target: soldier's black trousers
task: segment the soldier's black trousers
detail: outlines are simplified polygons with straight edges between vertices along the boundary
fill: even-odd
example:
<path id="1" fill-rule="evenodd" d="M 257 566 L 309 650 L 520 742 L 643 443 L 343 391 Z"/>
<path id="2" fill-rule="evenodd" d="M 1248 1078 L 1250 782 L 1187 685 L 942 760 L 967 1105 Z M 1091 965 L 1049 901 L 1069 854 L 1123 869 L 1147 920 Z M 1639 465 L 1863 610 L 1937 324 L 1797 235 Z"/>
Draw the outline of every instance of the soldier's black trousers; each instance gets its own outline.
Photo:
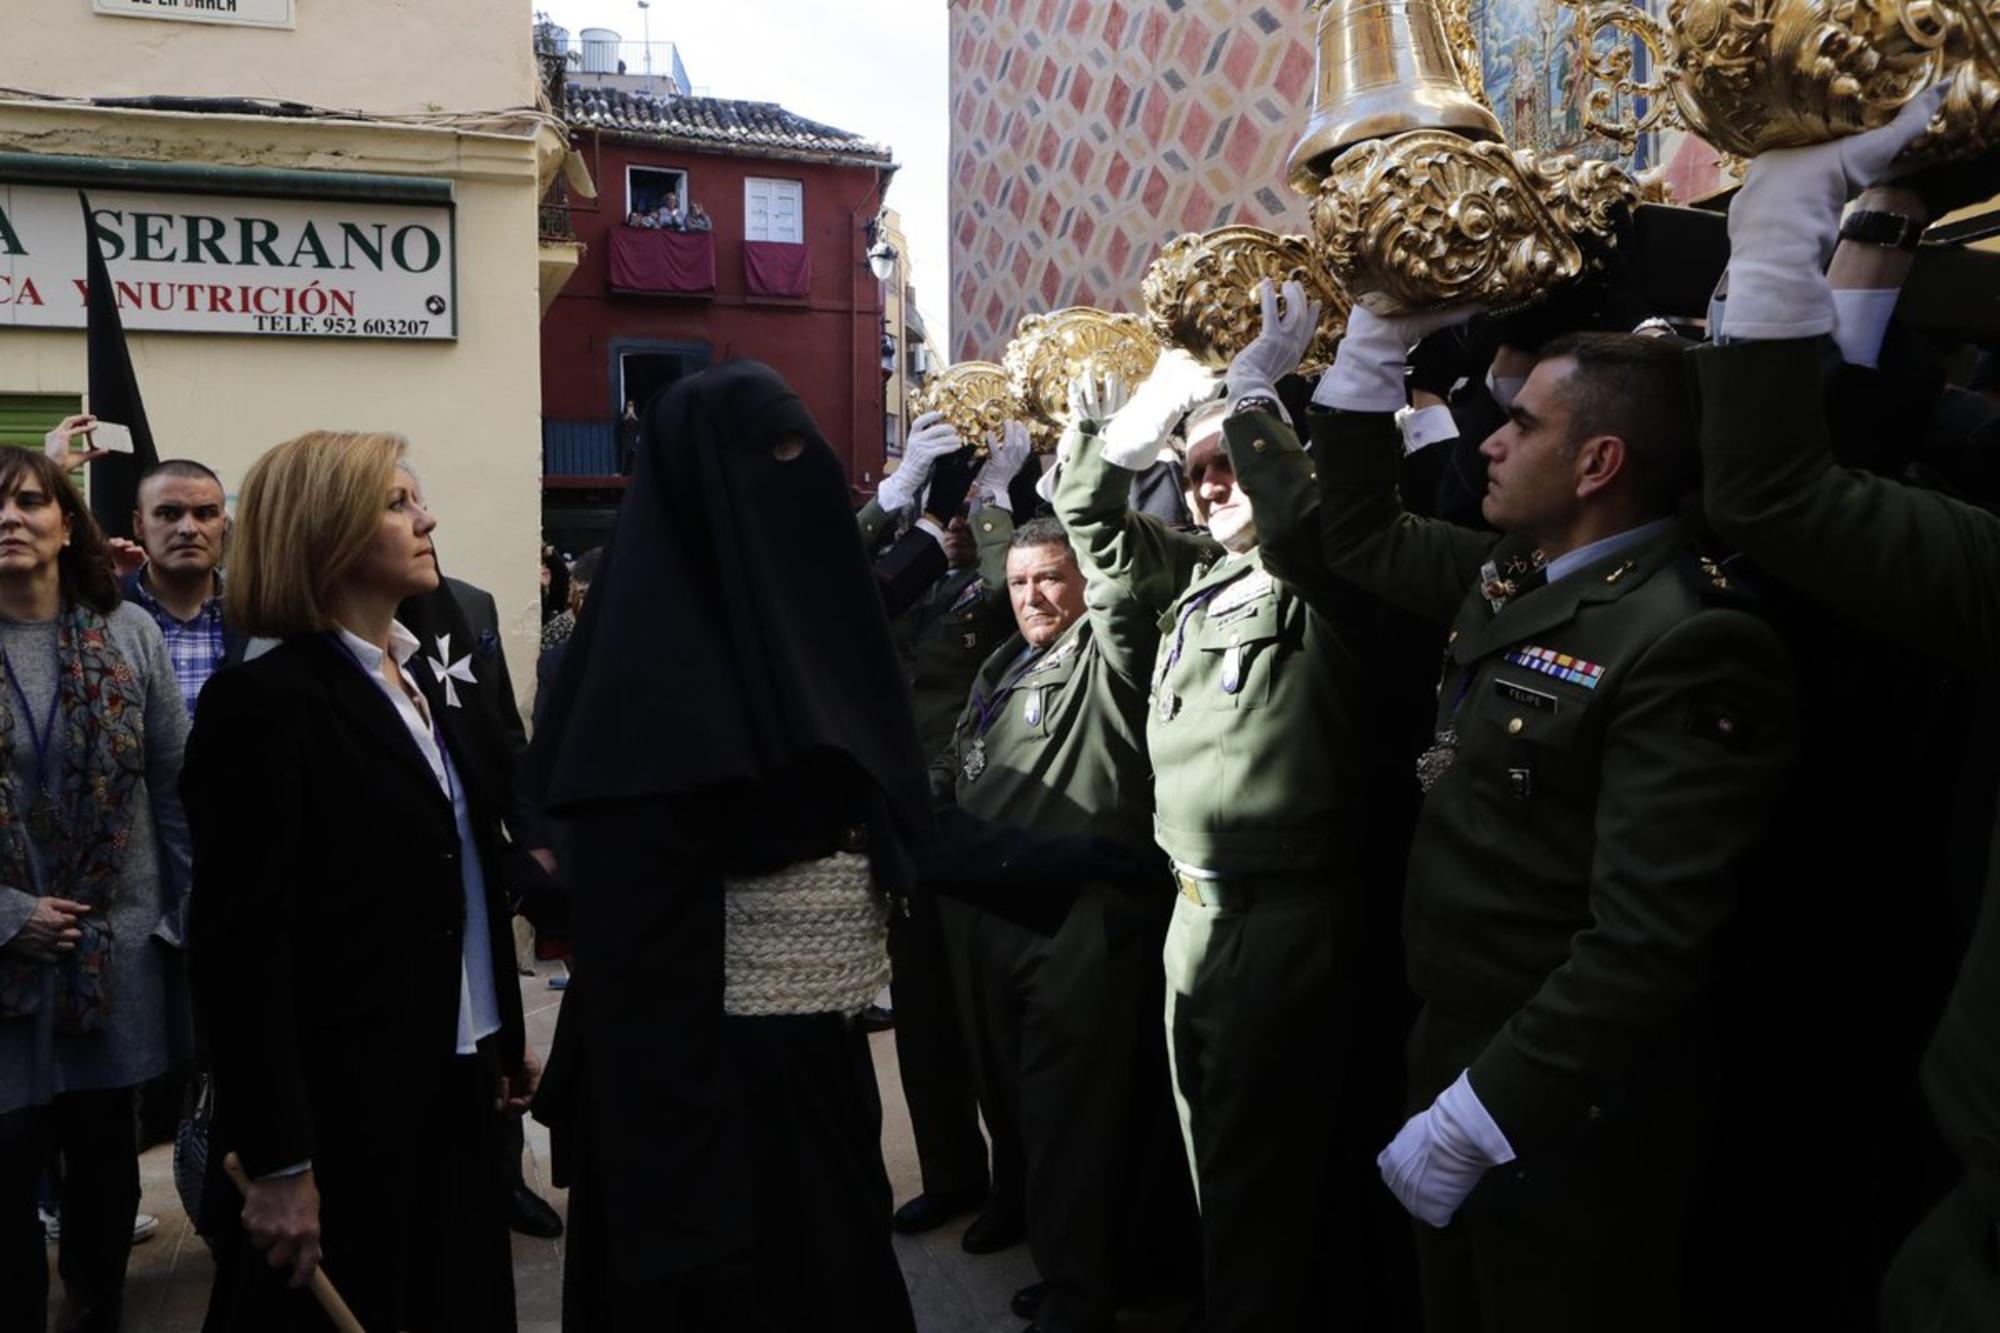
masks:
<path id="1" fill-rule="evenodd" d="M 921 1171 L 924 1193 L 942 1196 L 984 1194 L 989 1184 L 987 1145 L 980 1131 L 973 1073 L 967 1057 L 935 897 L 918 893 L 890 919 L 889 946 L 893 967 L 894 1038 L 901 1082 Z M 1007 1160 L 1019 1150 L 1010 1140 L 995 1142 L 993 1177 L 1001 1183 L 996 1193 L 1002 1205 L 1019 1205 L 1019 1163 Z"/>
<path id="2" fill-rule="evenodd" d="M 1160 933 L 1156 913 L 1144 912 L 1113 890 L 1083 889 L 1057 932 L 1049 937 L 951 899 L 942 901 L 942 918 L 968 1045 L 996 1136 L 1017 1125 L 1026 1161 L 1026 1217 L 1029 1248 L 1049 1293 L 1037 1322 L 1061 1330 L 1108 1330 L 1118 1304 L 1118 1231 L 1137 1146 L 1131 1114 L 1135 1070 L 1146 1066 L 1134 1050 L 1154 1000 Z"/>
<path id="3" fill-rule="evenodd" d="M 1595 1117 L 1567 1141 L 1522 1153 L 1515 1161 L 1487 1172 L 1450 1224 L 1441 1229 L 1413 1221 L 1426 1333 L 1677 1333 L 1683 1326 L 1679 1297 L 1685 1221 L 1709 1088 L 1692 1057 L 1601 1104 Z M 1409 1040 L 1410 1114 L 1421 1111 L 1470 1064 L 1494 1033 L 1492 1023 L 1462 1021 L 1426 1007 Z"/>

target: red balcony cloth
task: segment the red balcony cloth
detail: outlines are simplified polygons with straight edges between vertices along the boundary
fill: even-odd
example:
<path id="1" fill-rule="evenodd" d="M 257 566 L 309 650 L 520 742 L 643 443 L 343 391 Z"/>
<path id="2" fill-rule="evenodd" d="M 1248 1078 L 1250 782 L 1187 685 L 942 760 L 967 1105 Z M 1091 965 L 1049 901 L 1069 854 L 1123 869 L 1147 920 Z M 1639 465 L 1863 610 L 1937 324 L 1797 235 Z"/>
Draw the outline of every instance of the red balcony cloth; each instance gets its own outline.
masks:
<path id="1" fill-rule="evenodd" d="M 811 293 L 811 258 L 809 248 L 805 244 L 746 241 L 744 247 L 746 290 L 752 296 L 803 298 Z"/>
<path id="2" fill-rule="evenodd" d="M 610 285 L 615 291 L 668 294 L 708 294 L 716 289 L 716 272 L 713 233 L 642 229 L 620 225 L 610 228 Z"/>

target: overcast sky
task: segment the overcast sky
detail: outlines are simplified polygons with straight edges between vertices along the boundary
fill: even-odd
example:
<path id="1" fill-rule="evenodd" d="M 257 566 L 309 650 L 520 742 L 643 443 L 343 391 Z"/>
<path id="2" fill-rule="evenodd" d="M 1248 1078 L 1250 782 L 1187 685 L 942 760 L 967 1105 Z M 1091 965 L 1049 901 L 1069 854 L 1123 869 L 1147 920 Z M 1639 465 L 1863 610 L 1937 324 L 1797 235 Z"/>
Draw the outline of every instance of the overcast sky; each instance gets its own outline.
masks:
<path id="1" fill-rule="evenodd" d="M 948 7 L 944 0 L 878 0 L 855 6 L 813 0 L 654 0 L 649 12 L 651 41 L 676 43 L 696 91 L 717 97 L 777 102 L 802 116 L 861 134 L 890 146 L 900 167 L 886 201 L 901 214 L 912 252 L 912 280 L 919 288 L 919 308 L 942 349 L 948 309 Z M 646 17 L 632 0 L 541 0 L 535 7 L 576 36 L 583 27 L 609 28 L 635 44 L 645 35 Z M 655 46 L 655 73 L 668 69 L 663 46 Z M 644 65 L 627 56 L 629 69 L 638 73 Z"/>

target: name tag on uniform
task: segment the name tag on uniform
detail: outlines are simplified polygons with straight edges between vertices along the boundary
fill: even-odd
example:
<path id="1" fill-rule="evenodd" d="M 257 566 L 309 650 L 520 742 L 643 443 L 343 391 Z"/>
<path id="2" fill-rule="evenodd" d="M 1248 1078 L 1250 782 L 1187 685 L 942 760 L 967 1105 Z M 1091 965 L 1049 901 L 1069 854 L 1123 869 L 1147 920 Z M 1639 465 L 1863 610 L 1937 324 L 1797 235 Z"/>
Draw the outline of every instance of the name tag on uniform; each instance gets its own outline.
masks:
<path id="1" fill-rule="evenodd" d="M 1514 703 L 1555 715 L 1559 711 L 1559 701 L 1556 697 L 1504 678 L 1495 678 L 1494 689 L 1497 695 Z"/>

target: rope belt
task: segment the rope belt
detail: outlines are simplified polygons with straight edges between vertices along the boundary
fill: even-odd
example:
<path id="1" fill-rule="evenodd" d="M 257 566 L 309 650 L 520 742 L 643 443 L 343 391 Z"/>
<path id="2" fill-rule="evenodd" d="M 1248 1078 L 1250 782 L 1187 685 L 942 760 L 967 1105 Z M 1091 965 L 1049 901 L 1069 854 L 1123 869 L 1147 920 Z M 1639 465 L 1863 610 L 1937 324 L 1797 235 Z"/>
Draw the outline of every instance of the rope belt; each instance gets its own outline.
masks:
<path id="1" fill-rule="evenodd" d="M 796 864 L 774 874 L 725 882 L 725 1013 L 736 1016 L 799 1015 L 858 1012 L 872 1001 L 889 979 L 886 903 L 874 892 L 869 859 L 860 853 L 837 853 L 823 859 Z"/>

